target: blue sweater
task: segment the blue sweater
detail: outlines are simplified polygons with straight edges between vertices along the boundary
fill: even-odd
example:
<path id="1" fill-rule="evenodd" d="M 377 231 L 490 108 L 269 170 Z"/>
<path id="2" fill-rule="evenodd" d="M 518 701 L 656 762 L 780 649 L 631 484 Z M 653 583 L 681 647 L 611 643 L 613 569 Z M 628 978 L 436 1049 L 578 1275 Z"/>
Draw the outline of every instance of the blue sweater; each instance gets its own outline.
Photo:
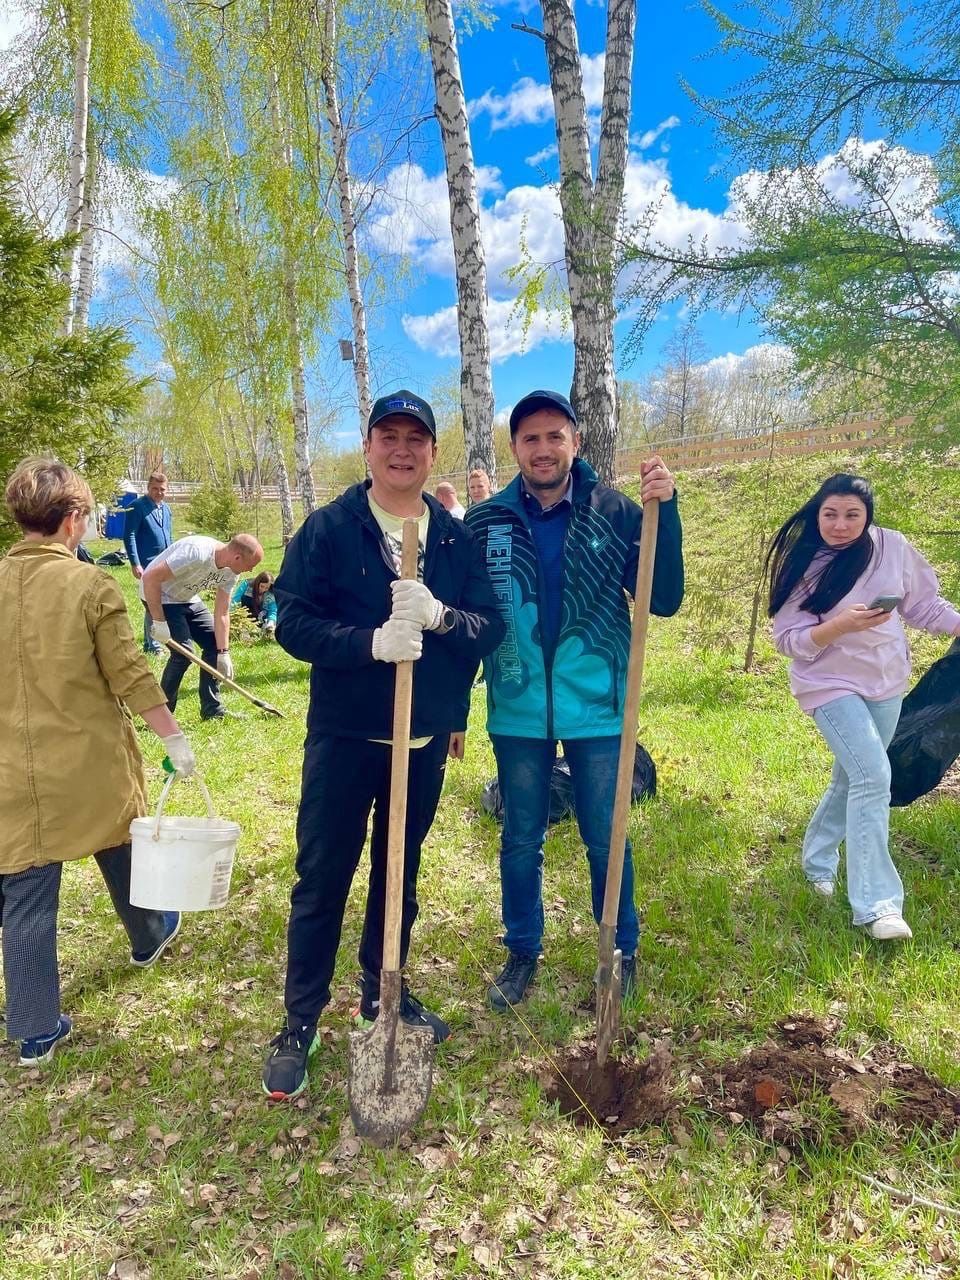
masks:
<path id="1" fill-rule="evenodd" d="M 172 543 L 172 523 L 170 507 L 165 503 L 157 504 L 145 494 L 127 509 L 123 540 L 131 564 L 146 567 L 164 550 Z"/>

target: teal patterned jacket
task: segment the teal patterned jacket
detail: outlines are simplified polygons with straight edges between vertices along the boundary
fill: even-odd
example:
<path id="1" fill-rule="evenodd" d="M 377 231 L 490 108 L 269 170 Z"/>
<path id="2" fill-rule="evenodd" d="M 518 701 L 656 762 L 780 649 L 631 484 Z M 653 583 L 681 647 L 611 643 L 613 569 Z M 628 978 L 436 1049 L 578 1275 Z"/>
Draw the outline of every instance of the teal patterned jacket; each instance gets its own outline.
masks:
<path id="1" fill-rule="evenodd" d="M 503 642 L 484 659 L 489 733 L 543 739 L 583 738 L 619 735 L 630 640 L 630 616 L 625 593 L 635 589 L 642 510 L 631 498 L 603 484 L 586 461 L 578 458 L 573 463 L 572 511 L 564 546 L 564 581 L 560 632 L 552 652 L 541 645 L 540 612 L 542 577 L 523 502 L 519 475 L 501 492 L 468 510 L 465 521 L 482 547 L 482 556 L 507 629 Z M 651 604 L 652 613 L 667 617 L 679 610 L 684 589 L 681 527 L 676 497 L 661 505 Z"/>

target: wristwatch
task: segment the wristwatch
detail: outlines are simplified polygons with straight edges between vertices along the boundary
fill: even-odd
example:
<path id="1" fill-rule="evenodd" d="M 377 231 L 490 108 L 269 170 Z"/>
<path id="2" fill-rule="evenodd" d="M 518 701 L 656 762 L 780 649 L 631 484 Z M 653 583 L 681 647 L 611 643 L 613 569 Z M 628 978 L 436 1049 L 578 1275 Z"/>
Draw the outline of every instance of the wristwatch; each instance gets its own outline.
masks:
<path id="1" fill-rule="evenodd" d="M 442 635 L 453 629 L 456 624 L 456 616 L 454 612 L 451 608 L 444 606 L 440 616 L 440 620 L 438 625 L 435 629 L 435 634 Z"/>

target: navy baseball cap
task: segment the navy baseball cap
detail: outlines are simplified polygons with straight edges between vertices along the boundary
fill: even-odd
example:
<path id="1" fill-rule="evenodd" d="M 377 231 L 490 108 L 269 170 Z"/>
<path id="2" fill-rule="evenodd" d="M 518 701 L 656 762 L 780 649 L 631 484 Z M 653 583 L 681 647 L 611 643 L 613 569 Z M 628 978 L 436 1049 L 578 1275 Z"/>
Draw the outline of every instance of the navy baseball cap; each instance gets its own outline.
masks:
<path id="1" fill-rule="evenodd" d="M 542 389 L 533 391 L 524 396 L 514 407 L 510 415 L 509 423 L 511 436 L 515 434 L 522 419 L 541 409 L 550 408 L 559 410 L 571 421 L 575 429 L 578 429 L 577 417 L 568 399 L 557 392 Z"/>
<path id="2" fill-rule="evenodd" d="M 437 430 L 434 416 L 431 406 L 424 400 L 408 390 L 402 389 L 377 399 L 372 408 L 367 427 L 368 432 L 375 425 L 388 416 L 398 414 L 411 417 L 427 428 L 434 440 L 437 440 Z"/>

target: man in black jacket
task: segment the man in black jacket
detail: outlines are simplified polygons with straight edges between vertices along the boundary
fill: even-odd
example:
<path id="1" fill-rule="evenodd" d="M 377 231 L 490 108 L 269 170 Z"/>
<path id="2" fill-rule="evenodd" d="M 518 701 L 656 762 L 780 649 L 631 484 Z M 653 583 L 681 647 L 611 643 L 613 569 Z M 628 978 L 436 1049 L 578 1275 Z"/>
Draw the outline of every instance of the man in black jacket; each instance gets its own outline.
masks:
<path id="1" fill-rule="evenodd" d="M 403 389 L 374 403 L 364 447 L 371 478 L 310 515 L 288 546 L 276 584 L 279 644 L 295 657 L 311 663 L 311 685 L 297 833 L 297 881 L 291 894 L 284 1025 L 270 1047 L 262 1075 L 263 1091 L 275 1102 L 295 1098 L 306 1088 L 309 1056 L 317 1046 L 316 1023 L 328 1000 L 348 892 L 364 846 L 371 807 L 374 812 L 370 879 L 360 951 L 362 995 L 358 1019 L 363 1026 L 377 1017 L 382 954 L 393 698 L 396 662 L 415 660 L 401 934 L 401 966 L 405 963 L 417 910 L 416 885 L 421 846 L 437 810 L 447 754 L 461 758 L 472 682 L 479 661 L 501 642 L 505 630 L 478 547 L 470 533 L 423 490 L 436 454 L 436 427 L 430 405 Z M 419 520 L 420 562 L 417 582 L 399 581 L 400 535 L 405 517 Z M 450 1033 L 445 1023 L 417 1000 L 403 984 L 400 1013 L 409 1024 L 430 1026 L 438 1043 Z"/>

